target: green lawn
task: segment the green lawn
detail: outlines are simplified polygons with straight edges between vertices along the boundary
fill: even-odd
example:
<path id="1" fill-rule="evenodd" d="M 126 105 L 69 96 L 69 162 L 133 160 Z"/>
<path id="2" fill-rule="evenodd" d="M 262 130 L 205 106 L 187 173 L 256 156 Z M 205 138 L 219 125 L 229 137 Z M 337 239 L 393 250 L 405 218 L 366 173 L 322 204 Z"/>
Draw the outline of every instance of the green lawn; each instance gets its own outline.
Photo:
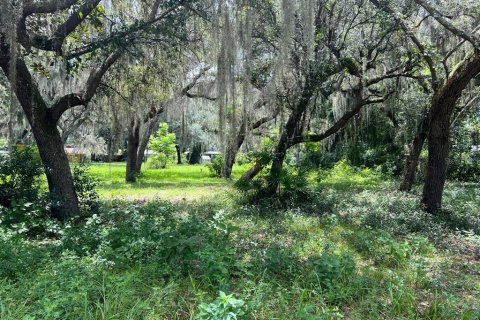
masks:
<path id="1" fill-rule="evenodd" d="M 126 199 L 147 200 L 158 199 L 175 201 L 186 200 L 191 201 L 206 197 L 212 197 L 227 192 L 229 186 L 232 182 L 213 177 L 208 169 L 205 165 L 171 165 L 165 169 L 150 169 L 144 168 L 142 173 L 136 183 L 125 183 L 125 163 L 114 163 L 110 164 L 92 164 L 89 170 L 92 176 L 99 181 L 98 192 L 102 199 L 122 198 Z M 249 169 L 245 166 L 235 166 L 233 169 L 233 179 L 240 177 L 242 173 Z"/>

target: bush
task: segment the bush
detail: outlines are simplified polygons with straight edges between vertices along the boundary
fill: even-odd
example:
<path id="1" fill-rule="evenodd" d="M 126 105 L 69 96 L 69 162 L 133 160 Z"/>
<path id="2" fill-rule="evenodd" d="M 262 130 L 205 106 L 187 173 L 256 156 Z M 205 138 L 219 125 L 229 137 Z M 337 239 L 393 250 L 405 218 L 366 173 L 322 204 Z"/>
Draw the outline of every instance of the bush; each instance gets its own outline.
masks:
<path id="1" fill-rule="evenodd" d="M 100 205 L 99 201 L 99 197 L 95 189 L 96 189 L 98 183 L 97 180 L 91 177 L 88 172 L 88 167 L 82 164 L 74 166 L 73 171 L 74 185 L 77 196 L 79 200 L 80 209 L 85 215 L 90 216 L 98 212 Z"/>
<path id="2" fill-rule="evenodd" d="M 147 167 L 150 169 L 165 169 L 167 166 L 168 160 L 167 156 L 163 153 L 159 153 L 150 157 L 147 161 Z"/>
<path id="3" fill-rule="evenodd" d="M 176 140 L 176 135 L 173 133 L 168 133 L 169 127 L 167 123 L 162 123 L 159 128 L 154 138 L 150 141 L 149 146 L 150 149 L 158 153 L 158 155 L 154 156 L 151 162 L 151 167 L 157 169 L 162 169 L 167 167 L 168 161 L 176 152 L 175 142 Z"/>
<path id="4" fill-rule="evenodd" d="M 43 167 L 37 152 L 35 148 L 28 146 L 24 148 L 13 148 L 10 155 L 0 156 L 0 205 L 9 206 L 12 201 L 34 201 L 38 199 L 40 188 L 40 178 L 43 173 Z"/>
<path id="5" fill-rule="evenodd" d="M 18 238 L 2 239 L 0 236 L 0 245 L 2 249 L 0 252 L 0 278 L 6 278 L 11 280 L 15 280 L 22 277 L 34 274 L 37 270 L 39 265 L 41 265 L 48 256 L 43 248 Z"/>
<path id="6" fill-rule="evenodd" d="M 200 217 L 194 214 L 182 219 L 173 215 L 175 208 L 167 203 L 153 203 L 143 206 L 118 204 L 114 207 L 89 218 L 82 227 L 67 228 L 63 237 L 63 250 L 71 251 L 80 256 L 94 255 L 101 258 L 118 267 L 124 267 L 151 263 L 161 265 L 165 272 L 169 271 L 185 275 L 190 274 L 202 278 L 207 283 L 216 288 L 228 281 L 231 270 L 235 264 L 234 251 L 230 243 L 229 236 L 232 227 L 225 222 L 225 218 L 221 212 L 216 213 L 209 217 Z"/>
<path id="7" fill-rule="evenodd" d="M 242 153 L 238 153 L 236 157 L 236 164 L 240 166 L 251 163 L 250 162 L 250 160 L 246 154 Z"/>
<path id="8" fill-rule="evenodd" d="M 210 172 L 213 177 L 221 177 L 222 170 L 224 161 L 223 162 L 223 157 L 220 155 L 218 155 L 213 158 L 211 162 L 206 165 Z"/>
<path id="9" fill-rule="evenodd" d="M 356 189 L 374 189 L 378 187 L 382 180 L 380 175 L 369 168 L 361 169 L 356 168 L 348 164 L 347 160 L 341 160 L 330 170 L 321 170 L 318 175 L 319 186 L 326 186 L 341 190 Z"/>
<path id="10" fill-rule="evenodd" d="M 480 152 L 472 153 L 470 150 L 465 152 L 452 152 L 452 155 L 449 160 L 448 173 L 449 178 L 461 181 L 475 182 L 479 181 L 480 177 Z"/>

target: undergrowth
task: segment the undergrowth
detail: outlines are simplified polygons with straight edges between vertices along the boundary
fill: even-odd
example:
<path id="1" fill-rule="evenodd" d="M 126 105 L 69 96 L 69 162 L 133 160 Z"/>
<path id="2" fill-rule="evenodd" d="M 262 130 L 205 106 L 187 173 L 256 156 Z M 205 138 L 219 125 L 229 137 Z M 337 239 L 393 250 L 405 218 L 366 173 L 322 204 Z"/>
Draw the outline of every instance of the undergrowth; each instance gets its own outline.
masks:
<path id="1" fill-rule="evenodd" d="M 158 201 L 143 203 L 114 201 L 101 204 L 96 214 L 85 220 L 55 225 L 55 236 L 33 239 L 19 229 L 0 226 L 0 319 L 271 319 L 476 319 L 480 318 L 479 251 L 479 211 L 475 204 L 479 191 L 472 185 L 449 185 L 445 196 L 446 210 L 443 215 L 431 216 L 423 213 L 418 197 L 375 186 L 369 178 L 370 188 L 357 188 L 355 192 L 329 182 L 338 179 L 328 173 L 322 186 L 311 184 L 308 205 L 293 201 L 283 208 L 273 201 L 253 204 L 225 198 L 195 203 L 175 203 Z"/>

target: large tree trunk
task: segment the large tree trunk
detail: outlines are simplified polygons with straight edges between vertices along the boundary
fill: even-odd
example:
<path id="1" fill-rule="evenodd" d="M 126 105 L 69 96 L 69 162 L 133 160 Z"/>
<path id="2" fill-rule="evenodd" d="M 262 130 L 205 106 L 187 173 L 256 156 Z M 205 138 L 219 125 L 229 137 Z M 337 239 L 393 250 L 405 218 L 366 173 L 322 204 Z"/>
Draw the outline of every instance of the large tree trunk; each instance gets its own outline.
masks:
<path id="1" fill-rule="evenodd" d="M 294 137 L 302 134 L 303 127 L 301 124 L 302 119 L 304 119 L 307 108 L 314 93 L 313 88 L 313 84 L 310 79 L 307 79 L 301 96 L 298 102 L 295 106 L 286 123 L 283 129 L 273 155 L 272 160 L 272 165 L 268 179 L 267 194 L 268 195 L 272 196 L 276 194 L 280 181 L 284 161 L 287 151 L 292 145 Z"/>
<path id="2" fill-rule="evenodd" d="M 410 152 L 406 160 L 402 182 L 399 189 L 407 192 L 411 191 L 415 177 L 418 165 L 421 152 L 426 139 L 428 135 L 429 128 L 428 119 L 428 115 L 424 115 L 424 116 L 418 128 L 417 133 L 410 147 Z"/>
<path id="3" fill-rule="evenodd" d="M 8 50 L 8 47 L 3 46 L 0 55 L 0 66 L 12 84 L 13 89 L 30 125 L 39 150 L 40 156 L 44 166 L 50 193 L 53 199 L 58 201 L 58 205 L 52 209 L 52 214 L 56 219 L 64 220 L 79 213 L 78 201 L 75 190 L 73 178 L 70 169 L 69 162 L 64 150 L 62 140 L 56 122 L 51 115 L 50 111 L 37 88 L 25 63 L 21 58 L 15 58 L 15 63 L 11 63 L 11 54 Z M 14 67 L 15 70 L 10 70 Z"/>
<path id="4" fill-rule="evenodd" d="M 140 129 L 136 118 L 133 118 L 130 123 L 129 128 L 128 138 L 127 145 L 127 155 L 126 178 L 126 182 L 136 182 L 137 173 L 136 172 L 137 162 L 137 158 L 140 141 Z"/>
<path id="5" fill-rule="evenodd" d="M 75 215 L 79 212 L 78 201 L 74 187 L 73 177 L 71 173 L 68 159 L 63 148 L 63 142 L 59 132 L 55 124 L 49 124 L 37 119 L 31 125 L 34 136 L 39 150 L 40 156 L 44 165 L 50 193 L 54 201 L 59 201 L 59 205 L 52 208 L 52 215 L 58 219 L 63 220 Z"/>
<path id="6" fill-rule="evenodd" d="M 428 213 L 436 213 L 441 207 L 444 187 L 447 175 L 448 159 L 450 148 L 450 114 L 446 113 L 437 113 L 432 119 L 430 124 L 429 141 L 428 149 L 429 153 L 427 174 L 423 194 L 423 202 Z"/>
<path id="7" fill-rule="evenodd" d="M 429 144 L 428 148 L 429 154 L 427 172 L 423 193 L 422 201 L 426 207 L 426 211 L 430 213 L 435 213 L 441 208 L 444 186 L 446 181 L 449 151 L 450 151 L 450 129 L 451 119 L 455 106 L 463 91 L 474 77 L 480 73 L 480 55 L 477 53 L 471 60 L 465 61 L 435 94 L 432 99 L 430 111 L 430 127 L 428 136 Z"/>

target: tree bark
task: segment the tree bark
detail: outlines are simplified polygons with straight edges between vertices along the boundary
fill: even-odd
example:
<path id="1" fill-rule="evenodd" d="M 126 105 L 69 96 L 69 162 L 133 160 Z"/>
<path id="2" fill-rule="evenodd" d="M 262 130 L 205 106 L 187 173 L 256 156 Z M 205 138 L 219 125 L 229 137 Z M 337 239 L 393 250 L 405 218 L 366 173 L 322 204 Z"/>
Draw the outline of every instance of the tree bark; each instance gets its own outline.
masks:
<path id="1" fill-rule="evenodd" d="M 132 183 L 136 182 L 137 172 L 136 173 L 137 162 L 137 158 L 140 141 L 140 129 L 136 117 L 131 120 L 129 127 L 128 139 L 127 146 L 127 155 L 126 178 L 126 182 L 130 182 Z"/>
<path id="2" fill-rule="evenodd" d="M 138 176 L 141 172 L 141 171 L 145 156 L 145 152 L 147 148 L 149 140 L 154 124 L 153 120 L 152 122 L 146 125 L 141 136 L 139 136 L 139 145 L 137 151 L 135 168 L 135 172 Z"/>
<path id="3" fill-rule="evenodd" d="M 181 150 L 181 146 L 180 148 L 179 144 L 177 144 L 175 145 L 177 157 L 177 164 L 180 165 L 182 164 Z"/>
<path id="4" fill-rule="evenodd" d="M 59 201 L 59 205 L 52 208 L 52 215 L 59 220 L 64 220 L 69 217 L 73 216 L 79 212 L 78 201 L 75 190 L 73 178 L 70 169 L 69 162 L 64 150 L 62 140 L 59 132 L 55 124 L 50 124 L 37 120 L 32 124 L 32 131 L 37 144 L 42 161 L 45 168 L 45 173 L 47 178 L 50 194 L 54 201 Z"/>
<path id="5" fill-rule="evenodd" d="M 231 142 L 228 146 L 224 157 L 224 161 L 221 173 L 221 176 L 226 179 L 231 179 L 232 170 L 234 165 L 237 154 L 243 143 L 246 135 L 246 130 L 244 122 L 237 136 Z"/>
<path id="6" fill-rule="evenodd" d="M 429 154 L 427 172 L 423 193 L 422 201 L 427 212 L 434 214 L 441 209 L 443 193 L 446 180 L 448 163 L 448 158 L 450 150 L 450 127 L 452 115 L 457 102 L 464 90 L 468 85 L 480 72 L 480 53 L 477 52 L 471 59 L 465 61 L 433 96 L 430 109 L 430 126 L 428 136 L 429 144 L 428 148 Z"/>
<path id="7" fill-rule="evenodd" d="M 238 180 L 236 184 L 247 183 L 251 181 L 253 179 L 265 168 L 268 163 L 267 163 L 259 161 L 255 163 L 253 167 L 243 174 L 241 178 Z"/>
<path id="8" fill-rule="evenodd" d="M 401 184 L 399 190 L 407 192 L 411 191 L 416 174 L 417 169 L 421 152 L 429 131 L 428 116 L 426 113 L 418 127 L 416 135 L 410 147 L 410 153 L 407 158 L 405 164 L 404 173 Z"/>
<path id="9" fill-rule="evenodd" d="M 439 113 L 434 116 L 430 124 L 429 140 L 428 149 L 429 153 L 427 174 L 423 194 L 423 202 L 428 213 L 436 213 L 441 207 L 444 187 L 446 180 L 448 164 L 448 159 L 450 148 L 450 114 L 446 113 Z"/>
<path id="10" fill-rule="evenodd" d="M 11 55 L 7 47 L 2 45 L 0 57 L 0 66 L 12 84 L 13 89 L 30 125 L 39 150 L 40 156 L 45 169 L 49 189 L 51 196 L 54 200 L 58 201 L 58 205 L 54 206 L 52 210 L 52 216 L 60 220 L 64 220 L 79 213 L 78 199 L 75 191 L 73 177 L 70 170 L 69 162 L 64 150 L 62 140 L 57 127 L 56 119 L 53 118 L 50 111 L 37 88 L 25 63 L 21 58 L 16 58 L 16 62 L 10 63 Z M 15 63 L 15 69 L 14 73 L 10 68 Z"/>

